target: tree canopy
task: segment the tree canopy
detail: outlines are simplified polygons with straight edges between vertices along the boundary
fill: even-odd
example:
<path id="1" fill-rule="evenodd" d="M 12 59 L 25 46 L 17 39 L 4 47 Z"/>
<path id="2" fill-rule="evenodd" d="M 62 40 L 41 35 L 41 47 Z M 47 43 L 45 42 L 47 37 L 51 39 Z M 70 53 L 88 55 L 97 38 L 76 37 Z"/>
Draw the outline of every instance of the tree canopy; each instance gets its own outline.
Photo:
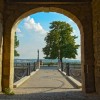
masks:
<path id="1" fill-rule="evenodd" d="M 46 38 L 45 36 L 46 45 L 43 49 L 44 54 L 46 55 L 45 58 L 47 58 L 56 59 L 58 56 L 59 54 L 60 56 L 61 61 L 63 57 L 66 58 L 76 58 L 77 52 L 77 50 L 79 46 L 80 45 L 76 44 L 75 39 L 78 37 L 74 35 L 72 35 L 73 31 L 73 29 L 70 24 L 67 23 L 62 21 L 52 21 L 54 22 L 50 23 L 50 30 L 47 34 Z"/>
<path id="2" fill-rule="evenodd" d="M 18 41 L 16 33 L 15 31 L 15 35 L 14 48 L 14 56 L 17 57 L 15 56 L 20 56 L 20 55 L 17 51 L 16 49 L 19 45 L 19 39 Z"/>

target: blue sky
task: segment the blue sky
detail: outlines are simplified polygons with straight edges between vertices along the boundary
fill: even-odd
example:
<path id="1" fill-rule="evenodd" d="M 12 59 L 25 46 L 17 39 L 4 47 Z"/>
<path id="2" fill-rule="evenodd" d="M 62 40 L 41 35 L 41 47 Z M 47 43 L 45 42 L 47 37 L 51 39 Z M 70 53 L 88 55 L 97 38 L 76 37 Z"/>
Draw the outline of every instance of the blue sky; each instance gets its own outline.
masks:
<path id="1" fill-rule="evenodd" d="M 53 21 L 65 21 L 65 22 L 70 24 L 73 28 L 73 33 L 71 34 L 76 35 L 79 37 L 76 39 L 76 43 L 79 44 L 80 44 L 80 32 L 77 26 L 71 19 L 66 16 L 65 16 L 62 14 L 61 14 L 54 12 L 40 12 L 38 13 L 33 14 L 29 16 L 28 16 L 19 23 L 18 26 L 16 30 L 17 36 L 20 43 L 18 48 L 17 49 L 17 50 L 20 54 L 20 56 L 16 58 L 23 59 L 36 59 L 37 57 L 37 51 L 39 48 L 40 54 L 40 58 L 43 58 L 44 56 L 43 51 L 42 53 L 42 48 L 46 46 L 44 39 L 46 35 L 49 30 L 50 23 Z M 78 54 L 77 59 L 80 59 L 80 47 L 78 50 Z"/>

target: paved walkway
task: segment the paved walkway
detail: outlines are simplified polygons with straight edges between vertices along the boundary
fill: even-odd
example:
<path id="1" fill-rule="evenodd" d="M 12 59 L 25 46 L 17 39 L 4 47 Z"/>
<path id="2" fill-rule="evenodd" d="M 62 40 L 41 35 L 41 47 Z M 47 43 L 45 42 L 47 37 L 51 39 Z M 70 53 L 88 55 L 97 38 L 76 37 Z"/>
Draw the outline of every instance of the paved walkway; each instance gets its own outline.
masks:
<path id="1" fill-rule="evenodd" d="M 57 92 L 66 91 L 68 89 L 74 89 L 74 87 L 67 81 L 66 80 L 57 70 L 56 67 L 49 68 L 45 67 L 44 67 L 41 69 L 33 76 L 26 82 L 19 87 L 20 88 L 15 89 L 15 91 L 17 94 L 21 94 L 26 93 L 24 94 L 29 93 L 44 93 L 51 92 L 49 93 L 53 92 Z"/>
<path id="2" fill-rule="evenodd" d="M 95 96 L 88 96 L 81 92 L 81 90 L 77 89 L 70 84 L 62 75 L 58 72 L 56 67 L 53 67 L 47 68 L 44 67 L 38 71 L 35 75 L 31 76 L 31 78 L 24 83 L 19 87 L 15 89 L 14 90 L 16 94 L 17 95 L 10 96 L 4 95 L 0 95 L 0 100 L 100 100 L 100 98 L 99 98 Z"/>

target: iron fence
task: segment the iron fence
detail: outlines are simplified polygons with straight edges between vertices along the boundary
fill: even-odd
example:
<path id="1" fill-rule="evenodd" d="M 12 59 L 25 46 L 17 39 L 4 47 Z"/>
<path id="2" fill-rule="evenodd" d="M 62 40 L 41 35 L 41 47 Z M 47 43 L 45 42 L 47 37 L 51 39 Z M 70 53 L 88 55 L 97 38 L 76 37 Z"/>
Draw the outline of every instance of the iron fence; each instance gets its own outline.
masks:
<path id="1" fill-rule="evenodd" d="M 75 64 L 63 63 L 63 71 L 67 74 L 65 75 L 71 76 L 80 82 L 82 81 L 82 80 L 81 76 L 82 78 L 81 71 L 81 64 Z"/>
<path id="2" fill-rule="evenodd" d="M 34 71 L 36 71 L 37 67 L 37 66 L 36 62 L 32 63 L 15 63 L 14 66 L 14 82 L 15 82 L 21 79 L 26 76 L 28 76 Z"/>

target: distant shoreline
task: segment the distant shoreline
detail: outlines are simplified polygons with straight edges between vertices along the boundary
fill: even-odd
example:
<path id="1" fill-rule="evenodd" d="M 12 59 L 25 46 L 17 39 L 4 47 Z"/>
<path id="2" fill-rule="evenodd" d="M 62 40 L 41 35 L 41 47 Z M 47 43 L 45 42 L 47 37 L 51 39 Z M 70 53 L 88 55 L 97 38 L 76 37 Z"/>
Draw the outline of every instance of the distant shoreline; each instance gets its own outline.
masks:
<path id="1" fill-rule="evenodd" d="M 26 62 L 34 63 L 32 62 L 37 62 L 37 59 L 14 59 L 14 63 L 20 63 L 25 62 L 28 63 Z M 58 59 L 41 59 L 39 60 L 45 63 L 58 63 Z M 79 63 L 80 65 L 81 61 L 80 60 L 74 59 L 63 59 L 63 62 L 70 63 Z"/>

